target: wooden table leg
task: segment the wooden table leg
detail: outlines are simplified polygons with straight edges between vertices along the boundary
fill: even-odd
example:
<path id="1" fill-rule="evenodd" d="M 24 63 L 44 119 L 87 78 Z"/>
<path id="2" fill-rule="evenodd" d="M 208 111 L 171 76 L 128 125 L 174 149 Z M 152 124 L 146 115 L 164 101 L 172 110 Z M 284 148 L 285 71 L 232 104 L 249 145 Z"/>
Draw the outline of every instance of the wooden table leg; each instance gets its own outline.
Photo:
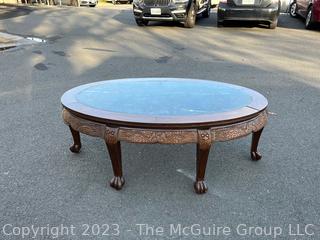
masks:
<path id="1" fill-rule="evenodd" d="M 261 134 L 263 130 L 263 128 L 262 127 L 259 131 L 255 132 L 252 133 L 252 137 L 251 150 L 251 158 L 253 161 L 257 161 L 261 159 L 262 156 L 261 155 L 257 150 L 258 145 Z"/>
<path id="2" fill-rule="evenodd" d="M 120 190 L 123 186 L 125 182 L 122 171 L 121 149 L 121 145 L 117 138 L 118 129 L 114 128 L 107 128 L 105 140 L 108 150 L 112 165 L 114 176 L 111 180 L 109 185 L 117 190 Z"/>
<path id="3" fill-rule="evenodd" d="M 207 162 L 211 146 L 211 135 L 210 130 L 198 130 L 198 138 L 197 149 L 196 170 L 196 180 L 194 184 L 194 188 L 196 193 L 201 194 L 206 193 L 208 189 L 204 180 Z"/>
<path id="4" fill-rule="evenodd" d="M 69 148 L 71 152 L 75 153 L 79 153 L 81 148 L 81 146 L 80 133 L 72 128 L 73 127 L 69 126 L 73 139 L 74 142 L 72 146 Z"/>

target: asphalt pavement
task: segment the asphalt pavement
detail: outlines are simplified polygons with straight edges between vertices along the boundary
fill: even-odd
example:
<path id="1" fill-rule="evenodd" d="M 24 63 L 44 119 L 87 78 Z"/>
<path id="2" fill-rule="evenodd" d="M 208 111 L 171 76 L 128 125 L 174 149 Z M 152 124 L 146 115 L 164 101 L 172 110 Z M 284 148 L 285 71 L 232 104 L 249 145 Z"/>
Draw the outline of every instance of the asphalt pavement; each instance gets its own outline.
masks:
<path id="1" fill-rule="evenodd" d="M 319 43 L 320 31 L 305 31 L 302 19 L 293 19 L 285 14 L 281 15 L 278 28 L 273 31 L 262 26 L 243 23 L 222 28 L 216 27 L 216 13 L 212 13 L 209 19 L 199 19 L 194 29 L 186 29 L 178 24 L 153 23 L 146 27 L 136 27 L 130 5 L 121 5 L 99 8 L 43 8 L 25 15 L 0 20 L 0 31 L 23 36 L 32 36 L 45 39 L 46 43 L 37 43 L 0 52 L 0 239 L 21 239 L 24 231 L 24 239 L 92 239 L 268 239 L 302 240 L 320 239 L 320 158 L 320 92 Z M 103 140 L 86 136 L 82 137 L 83 147 L 79 155 L 72 154 L 68 149 L 72 140 L 68 129 L 61 119 L 60 97 L 66 90 L 82 84 L 103 80 L 125 78 L 129 77 L 173 77 L 206 79 L 242 85 L 261 92 L 268 98 L 270 115 L 268 124 L 265 128 L 259 145 L 263 158 L 258 162 L 251 162 L 250 157 L 250 136 L 238 140 L 214 144 L 209 157 L 206 175 L 209 192 L 203 195 L 196 195 L 193 191 L 193 178 L 195 170 L 195 146 L 191 144 L 183 145 L 154 145 L 122 144 L 124 175 L 127 182 L 121 191 L 116 191 L 106 185 L 112 176 L 111 164 Z M 42 232 L 31 232 L 38 227 L 42 227 Z M 208 229 L 212 229 L 210 236 L 204 236 Z M 305 235 L 295 235 L 298 230 Z M 190 232 L 190 226 L 194 226 L 194 232 Z"/>
<path id="2" fill-rule="evenodd" d="M 0 20 L 17 17 L 27 15 L 36 9 L 31 8 L 33 7 L 22 5 L 18 5 L 4 4 L 0 4 Z"/>

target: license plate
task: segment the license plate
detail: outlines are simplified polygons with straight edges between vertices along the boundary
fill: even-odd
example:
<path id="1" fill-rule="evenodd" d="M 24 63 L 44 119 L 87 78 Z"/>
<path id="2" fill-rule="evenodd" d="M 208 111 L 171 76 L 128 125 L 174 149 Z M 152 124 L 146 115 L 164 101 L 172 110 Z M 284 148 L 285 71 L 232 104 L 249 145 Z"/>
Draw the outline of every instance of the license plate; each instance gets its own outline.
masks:
<path id="1" fill-rule="evenodd" d="M 161 15 L 161 9 L 159 8 L 151 8 L 151 15 Z"/>
<path id="2" fill-rule="evenodd" d="M 242 0 L 242 4 L 245 5 L 254 5 L 255 1 L 256 0 Z"/>

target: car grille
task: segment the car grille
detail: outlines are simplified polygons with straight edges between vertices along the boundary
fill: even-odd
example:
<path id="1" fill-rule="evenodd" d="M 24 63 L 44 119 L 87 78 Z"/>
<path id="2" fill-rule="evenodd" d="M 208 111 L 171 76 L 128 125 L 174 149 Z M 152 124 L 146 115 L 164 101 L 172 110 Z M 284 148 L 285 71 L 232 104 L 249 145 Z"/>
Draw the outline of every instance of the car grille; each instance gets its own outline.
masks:
<path id="1" fill-rule="evenodd" d="M 148 6 L 168 6 L 171 1 L 172 0 L 144 0 L 145 5 Z"/>
<path id="2" fill-rule="evenodd" d="M 155 16 L 148 13 L 146 13 L 142 15 L 145 17 L 153 17 Z M 163 14 L 160 16 L 157 17 L 171 17 L 171 15 L 169 14 Z"/>

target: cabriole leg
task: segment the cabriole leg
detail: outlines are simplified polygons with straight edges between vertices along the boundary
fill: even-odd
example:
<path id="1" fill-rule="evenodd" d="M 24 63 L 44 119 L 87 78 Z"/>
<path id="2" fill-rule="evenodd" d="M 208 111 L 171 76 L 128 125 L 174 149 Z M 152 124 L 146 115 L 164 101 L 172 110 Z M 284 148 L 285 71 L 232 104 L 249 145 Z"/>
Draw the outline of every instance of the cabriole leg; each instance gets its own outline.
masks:
<path id="1" fill-rule="evenodd" d="M 198 130 L 198 138 L 197 149 L 196 170 L 196 180 L 194 184 L 194 188 L 196 193 L 201 194 L 206 193 L 208 189 L 206 184 L 204 180 L 205 176 L 206 167 L 209 154 L 211 146 L 211 135 L 210 130 Z"/>
<path id="2" fill-rule="evenodd" d="M 74 142 L 73 145 L 69 148 L 71 152 L 75 153 L 79 153 L 81 148 L 80 134 L 79 131 L 74 130 L 70 125 L 69 128 L 71 132 L 73 139 Z"/>
<path id="3" fill-rule="evenodd" d="M 251 150 L 251 158 L 253 161 L 257 161 L 261 159 L 262 156 L 261 155 L 258 151 L 257 149 L 260 137 L 263 130 L 263 128 L 262 127 L 259 131 L 255 132 L 252 133 L 252 137 Z"/>
<path id="4" fill-rule="evenodd" d="M 112 165 L 114 176 L 111 180 L 109 185 L 117 190 L 120 190 L 123 186 L 125 182 L 122 171 L 121 149 L 121 145 L 117 138 L 117 129 L 114 129 L 108 128 L 106 132 L 106 138 L 105 140 L 108 150 Z"/>

